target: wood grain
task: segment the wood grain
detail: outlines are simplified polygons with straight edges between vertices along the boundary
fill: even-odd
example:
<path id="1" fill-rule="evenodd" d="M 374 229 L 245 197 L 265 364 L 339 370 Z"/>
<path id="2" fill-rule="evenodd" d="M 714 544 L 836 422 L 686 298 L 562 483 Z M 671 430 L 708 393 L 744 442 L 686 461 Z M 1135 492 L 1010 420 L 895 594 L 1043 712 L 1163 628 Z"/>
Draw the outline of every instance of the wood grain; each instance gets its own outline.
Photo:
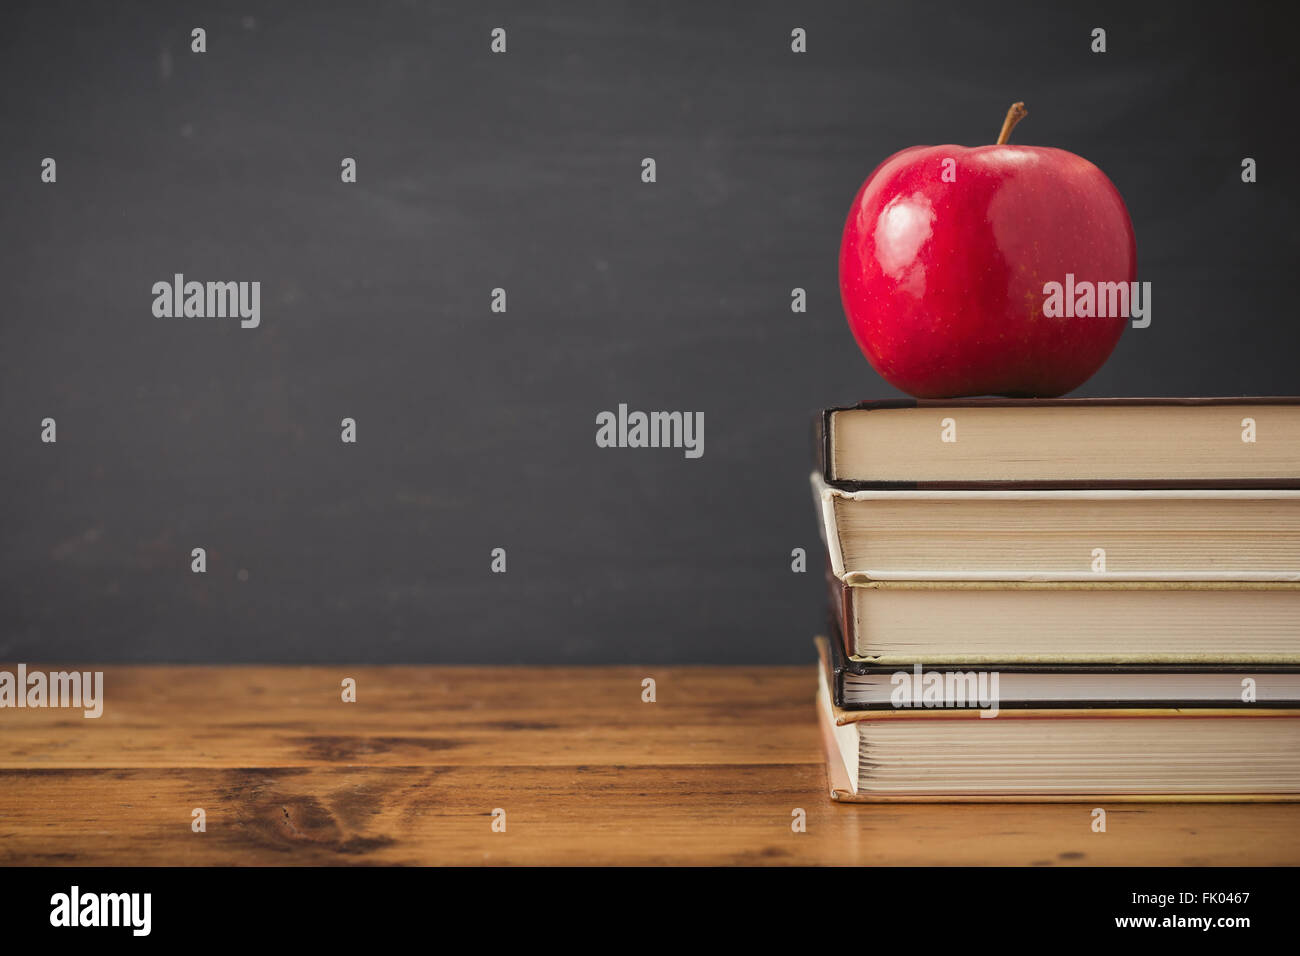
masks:
<path id="1" fill-rule="evenodd" d="M 812 668 L 536 669 L 432 668 L 122 667 L 106 669 L 104 715 L 96 721 L 62 710 L 0 710 L 0 864 L 659 864 L 1292 864 L 1300 862 L 1300 804 L 1141 804 L 1109 806 L 1107 833 L 1091 832 L 1091 805 L 836 805 L 829 800 L 813 700 Z M 340 701 L 342 678 L 357 679 L 357 703 Z M 641 702 L 642 678 L 657 680 L 657 702 Z M 207 812 L 207 833 L 191 833 L 191 810 Z M 506 833 L 491 832 L 493 808 L 506 810 Z M 790 829 L 796 807 L 807 813 L 807 833 Z"/>

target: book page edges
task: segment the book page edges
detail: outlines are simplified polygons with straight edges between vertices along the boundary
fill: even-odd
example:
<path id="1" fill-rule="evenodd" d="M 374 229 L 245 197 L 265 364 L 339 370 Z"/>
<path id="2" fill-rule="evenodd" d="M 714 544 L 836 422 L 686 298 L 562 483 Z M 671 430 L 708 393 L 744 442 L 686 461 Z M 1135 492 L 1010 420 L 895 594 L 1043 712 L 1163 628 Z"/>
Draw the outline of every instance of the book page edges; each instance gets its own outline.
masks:
<path id="1" fill-rule="evenodd" d="M 1300 794 L 1253 794 L 1249 793 L 1164 795 L 1160 794 L 970 794 L 952 795 L 855 792 L 843 763 L 843 757 L 835 736 L 835 727 L 866 719 L 884 719 L 898 716 L 893 712 L 872 714 L 849 713 L 838 708 L 829 700 L 825 675 L 829 668 L 829 646 L 825 637 L 818 636 L 814 638 L 820 658 L 819 692 L 815 701 L 826 760 L 827 781 L 831 799 L 836 802 L 869 804 L 880 803 L 1087 803 L 1095 805 L 1109 803 L 1287 803 L 1300 802 Z M 1153 717 L 1212 715 L 1255 718 L 1271 716 L 1295 719 L 1300 717 L 1300 710 L 1278 711 L 1262 715 L 1257 712 L 1211 710 L 1177 711 L 1154 709 L 1144 713 Z M 1020 716 L 1053 716 L 1062 713 L 1073 713 L 1081 717 L 1097 717 L 1098 712 L 1036 712 L 1021 712 Z M 979 719 L 977 714 L 947 712 L 950 717 Z M 1143 715 L 1143 711 L 1122 711 L 1124 715 Z M 936 712 L 932 712 L 922 719 L 931 719 Z M 995 719 L 1007 719 L 1005 713 Z M 921 715 L 907 714 L 914 718 Z"/>
<path id="2" fill-rule="evenodd" d="M 835 490 L 828 486 L 819 472 L 814 471 L 810 478 L 815 504 L 821 520 L 820 529 L 822 539 L 827 548 L 833 574 L 843 581 L 845 573 L 834 507 Z"/>

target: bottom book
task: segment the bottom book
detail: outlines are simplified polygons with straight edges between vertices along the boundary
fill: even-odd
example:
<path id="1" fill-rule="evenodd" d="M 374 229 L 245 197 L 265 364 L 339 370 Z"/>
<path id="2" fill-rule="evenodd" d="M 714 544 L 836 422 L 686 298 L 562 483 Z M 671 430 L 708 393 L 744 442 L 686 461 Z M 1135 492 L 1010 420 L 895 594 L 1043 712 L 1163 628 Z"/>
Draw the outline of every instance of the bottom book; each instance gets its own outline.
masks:
<path id="1" fill-rule="evenodd" d="M 826 750 L 832 799 L 851 802 L 1002 801 L 1283 801 L 1300 800 L 1300 709 L 1187 709 L 1156 707 L 1001 710 L 994 716 L 979 708 L 845 710 L 833 704 L 828 642 L 818 637 L 820 661 L 817 703 Z"/>

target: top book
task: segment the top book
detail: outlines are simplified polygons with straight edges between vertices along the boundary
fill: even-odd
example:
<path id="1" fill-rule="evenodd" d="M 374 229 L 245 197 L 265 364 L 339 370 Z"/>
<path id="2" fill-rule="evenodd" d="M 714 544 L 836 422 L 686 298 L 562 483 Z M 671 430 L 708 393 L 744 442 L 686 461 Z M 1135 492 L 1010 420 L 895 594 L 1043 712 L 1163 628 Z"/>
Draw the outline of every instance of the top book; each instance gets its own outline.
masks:
<path id="1" fill-rule="evenodd" d="M 821 471 L 830 485 L 853 489 L 993 488 L 1010 485 L 1050 488 L 1300 488 L 1300 398 L 1192 398 L 883 400 L 824 411 L 817 425 Z"/>

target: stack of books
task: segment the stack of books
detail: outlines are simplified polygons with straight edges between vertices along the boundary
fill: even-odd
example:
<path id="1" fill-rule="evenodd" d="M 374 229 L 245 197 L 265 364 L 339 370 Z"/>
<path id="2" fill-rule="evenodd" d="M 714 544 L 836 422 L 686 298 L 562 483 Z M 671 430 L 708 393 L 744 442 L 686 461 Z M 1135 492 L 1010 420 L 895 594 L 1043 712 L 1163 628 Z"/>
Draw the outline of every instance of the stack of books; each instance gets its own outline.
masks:
<path id="1" fill-rule="evenodd" d="M 829 639 L 819 637 L 821 718 L 832 794 L 838 800 L 1294 799 L 1300 796 L 1300 399 L 1191 399 L 884 401 L 826 410 L 818 420 L 819 469 L 811 478 L 826 552 L 831 618 Z"/>

